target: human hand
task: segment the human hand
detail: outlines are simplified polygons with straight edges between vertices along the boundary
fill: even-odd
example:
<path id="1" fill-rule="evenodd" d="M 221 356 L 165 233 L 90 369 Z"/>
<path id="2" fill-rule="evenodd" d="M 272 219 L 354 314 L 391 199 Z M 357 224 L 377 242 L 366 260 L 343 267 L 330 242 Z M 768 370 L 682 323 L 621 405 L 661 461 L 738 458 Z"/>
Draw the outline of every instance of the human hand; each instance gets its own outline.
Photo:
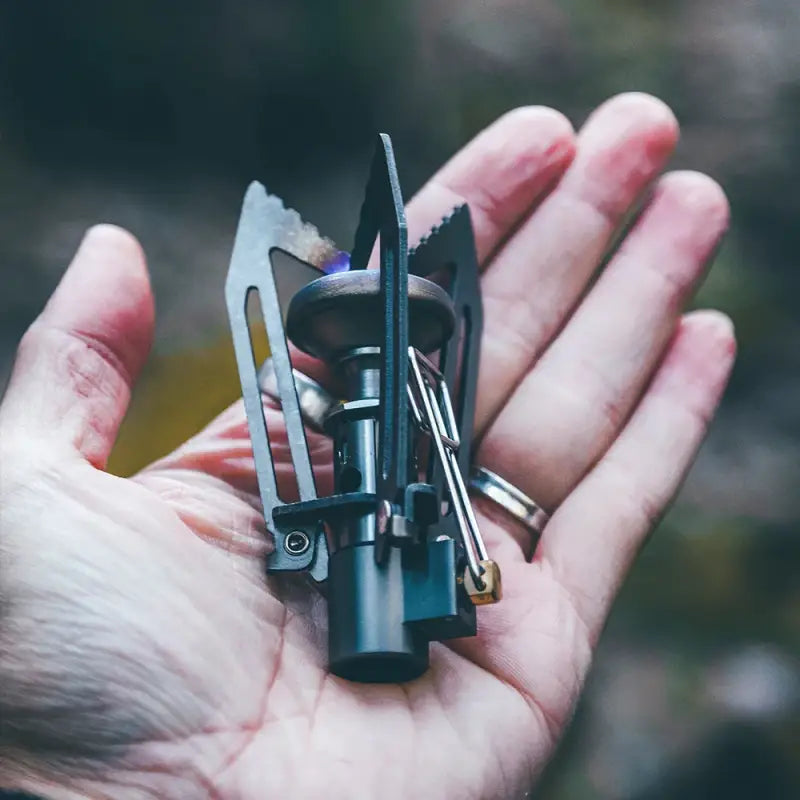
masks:
<path id="1" fill-rule="evenodd" d="M 530 789 L 569 720 L 612 600 L 645 538 L 675 493 L 703 437 L 730 372 L 735 350 L 731 324 L 717 311 L 683 314 L 727 225 L 727 203 L 717 184 L 700 174 L 674 173 L 658 180 L 642 215 L 594 282 L 611 242 L 641 193 L 657 178 L 676 142 L 677 126 L 666 106 L 649 97 L 626 94 L 599 108 L 576 138 L 562 115 L 541 107 L 512 111 L 477 137 L 434 177 L 407 209 L 412 241 L 463 199 L 470 204 L 481 263 L 485 320 L 476 428 L 477 461 L 510 480 L 554 513 L 533 555 L 529 534 L 497 509 L 476 498 L 483 534 L 503 573 L 504 601 L 479 610 L 479 637 L 432 646 L 430 671 L 405 686 L 349 684 L 325 671 L 325 604 L 301 579 L 264 577 L 265 533 L 257 496 L 249 437 L 240 403 L 177 451 L 129 480 L 102 471 L 152 336 L 152 300 L 142 253 L 130 235 L 106 225 L 91 230 L 46 309 L 24 337 L 0 417 L 0 783 L 54 798 L 392 798 L 514 798 Z M 315 464 L 331 459 L 327 439 L 311 436 Z M 282 474 L 289 472 L 287 448 L 274 449 Z M 281 415 L 268 408 L 273 431 Z"/>

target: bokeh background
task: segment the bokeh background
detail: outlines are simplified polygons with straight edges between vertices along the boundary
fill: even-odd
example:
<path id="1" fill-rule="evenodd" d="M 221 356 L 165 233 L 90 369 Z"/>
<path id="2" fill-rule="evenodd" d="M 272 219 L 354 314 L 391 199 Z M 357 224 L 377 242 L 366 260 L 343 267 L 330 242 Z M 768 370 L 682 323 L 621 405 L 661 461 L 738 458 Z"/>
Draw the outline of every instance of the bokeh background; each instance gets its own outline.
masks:
<path id="1" fill-rule="evenodd" d="M 733 229 L 698 302 L 723 308 L 736 321 L 741 355 L 726 402 L 680 499 L 645 550 L 613 614 L 574 724 L 536 796 L 548 800 L 627 800 L 800 797 L 800 414 L 800 4 L 795 0 L 494 0 L 464 0 L 267 2 L 263 0 L 136 1 L 0 2 L 0 388 L 6 382 L 17 340 L 50 294 L 87 225 L 112 221 L 135 231 L 148 253 L 158 304 L 158 339 L 114 457 L 112 469 L 128 473 L 184 438 L 237 396 L 237 382 L 226 325 L 222 288 L 243 188 L 256 177 L 347 248 L 353 233 L 374 132 L 392 133 L 407 197 L 455 149 L 502 112 L 521 104 L 554 104 L 579 125 L 593 107 L 613 93 L 634 89 L 656 93 L 673 106 L 683 125 L 683 137 L 674 165 L 707 170 L 725 185 L 733 205 Z"/>

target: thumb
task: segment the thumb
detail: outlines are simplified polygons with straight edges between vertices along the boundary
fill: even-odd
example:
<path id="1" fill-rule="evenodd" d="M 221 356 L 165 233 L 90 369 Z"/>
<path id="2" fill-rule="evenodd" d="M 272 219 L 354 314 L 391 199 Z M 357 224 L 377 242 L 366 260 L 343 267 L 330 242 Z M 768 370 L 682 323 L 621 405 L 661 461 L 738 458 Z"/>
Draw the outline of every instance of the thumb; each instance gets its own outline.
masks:
<path id="1" fill-rule="evenodd" d="M 151 347 L 154 323 L 153 300 L 143 251 L 133 235 L 112 225 L 97 225 L 87 232 L 74 258 L 49 302 L 21 340 L 6 397 L 0 410 L 0 423 L 3 441 L 19 440 L 27 445 L 37 443 L 44 447 L 72 447 L 95 466 L 104 467 L 129 402 L 131 389 Z"/>

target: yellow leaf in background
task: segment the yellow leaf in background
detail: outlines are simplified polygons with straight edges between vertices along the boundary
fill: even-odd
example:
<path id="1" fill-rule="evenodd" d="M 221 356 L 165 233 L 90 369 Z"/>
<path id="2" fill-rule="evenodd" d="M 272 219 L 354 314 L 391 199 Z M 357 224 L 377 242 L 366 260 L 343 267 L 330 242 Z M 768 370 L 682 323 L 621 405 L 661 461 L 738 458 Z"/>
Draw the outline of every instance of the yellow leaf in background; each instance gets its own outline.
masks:
<path id="1" fill-rule="evenodd" d="M 127 477 L 172 450 L 201 429 L 218 414 L 241 396 L 240 384 L 230 335 L 224 335 L 211 346 L 151 356 L 136 386 L 131 404 L 110 459 L 108 471 Z M 253 325 L 253 335 L 256 363 L 260 364 L 269 354 L 264 329 Z"/>

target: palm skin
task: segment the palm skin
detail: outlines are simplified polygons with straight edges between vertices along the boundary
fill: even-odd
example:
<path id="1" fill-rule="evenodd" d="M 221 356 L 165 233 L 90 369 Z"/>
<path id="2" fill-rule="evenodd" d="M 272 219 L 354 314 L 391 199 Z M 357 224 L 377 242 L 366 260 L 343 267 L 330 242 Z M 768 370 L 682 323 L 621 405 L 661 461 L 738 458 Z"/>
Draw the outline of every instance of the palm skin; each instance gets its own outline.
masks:
<path id="1" fill-rule="evenodd" d="M 675 143 L 677 128 L 671 113 L 654 98 L 626 94 L 603 105 L 575 137 L 565 119 L 550 109 L 520 109 L 498 120 L 445 166 L 408 206 L 412 240 L 463 198 L 470 203 L 484 275 L 485 330 L 476 427 L 479 460 L 555 511 L 534 555 L 528 533 L 489 504 L 476 500 L 485 539 L 503 571 L 504 601 L 479 611 L 479 637 L 432 646 L 430 672 L 405 685 L 359 685 L 340 680 L 325 670 L 325 602 L 299 578 L 265 579 L 262 559 L 270 546 L 259 509 L 249 440 L 241 405 L 236 404 L 186 445 L 129 480 L 102 471 L 152 335 L 152 300 L 142 253 L 130 235 L 106 225 L 91 230 L 53 298 L 22 341 L 0 421 L 0 783 L 54 798 L 394 798 L 511 798 L 524 796 L 549 758 L 577 699 L 611 602 L 641 543 L 678 488 L 720 398 L 733 361 L 733 336 L 728 319 L 713 311 L 682 315 L 728 222 L 725 198 L 710 178 L 678 172 L 658 179 L 636 225 L 587 293 L 615 233 L 644 189 L 653 185 Z M 323 488 L 330 455 L 326 439 L 312 436 L 313 458 Z M 276 447 L 279 473 L 288 474 L 287 452 Z M 281 416 L 268 407 L 272 431 Z"/>

